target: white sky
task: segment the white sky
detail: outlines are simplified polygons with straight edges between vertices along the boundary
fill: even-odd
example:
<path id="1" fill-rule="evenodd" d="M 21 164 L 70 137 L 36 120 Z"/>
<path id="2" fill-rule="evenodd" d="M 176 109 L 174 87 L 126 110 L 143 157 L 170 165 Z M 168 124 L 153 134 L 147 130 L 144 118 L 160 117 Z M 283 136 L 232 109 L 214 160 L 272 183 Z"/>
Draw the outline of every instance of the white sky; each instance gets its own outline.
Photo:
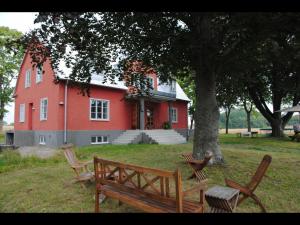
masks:
<path id="1" fill-rule="evenodd" d="M 16 13 L 12 12 L 4 13 L 0 12 L 0 26 L 4 26 L 8 27 L 12 29 L 15 29 L 22 32 L 23 33 L 27 32 L 31 29 L 35 28 L 34 22 L 35 16 L 38 14 L 34 12 L 26 12 L 22 13 L 18 12 Z M 9 111 L 6 115 L 4 119 L 6 122 L 10 123 L 14 121 L 14 103 L 11 103 L 10 105 L 5 108 Z M 15 81 L 11 84 L 14 85 Z"/>

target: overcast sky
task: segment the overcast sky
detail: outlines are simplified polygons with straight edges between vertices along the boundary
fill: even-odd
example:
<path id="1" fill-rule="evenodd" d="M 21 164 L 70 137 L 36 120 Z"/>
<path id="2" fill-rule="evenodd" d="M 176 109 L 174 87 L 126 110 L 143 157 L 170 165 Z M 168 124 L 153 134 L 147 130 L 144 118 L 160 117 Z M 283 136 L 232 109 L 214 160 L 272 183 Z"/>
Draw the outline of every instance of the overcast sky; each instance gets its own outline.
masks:
<path id="1" fill-rule="evenodd" d="M 16 13 L 10 12 L 12 13 L 0 13 L 0 26 L 4 26 L 8 27 L 12 29 L 15 29 L 24 33 L 27 32 L 35 27 L 34 22 L 33 22 L 37 13 L 31 13 L 33 12 L 27 13 Z M 5 108 L 9 111 L 6 115 L 4 119 L 6 122 L 10 123 L 14 121 L 14 103 L 11 103 L 10 105 Z"/>

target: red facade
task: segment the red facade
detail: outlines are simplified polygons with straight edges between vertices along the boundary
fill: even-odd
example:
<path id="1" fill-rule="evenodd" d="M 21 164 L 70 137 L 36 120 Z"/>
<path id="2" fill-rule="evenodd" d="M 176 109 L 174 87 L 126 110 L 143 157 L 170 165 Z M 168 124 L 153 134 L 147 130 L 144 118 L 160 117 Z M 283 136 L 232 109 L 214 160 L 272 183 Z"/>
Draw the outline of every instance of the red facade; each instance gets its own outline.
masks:
<path id="1" fill-rule="evenodd" d="M 27 54 L 24 59 L 19 74 L 15 91 L 15 130 L 33 130 L 56 131 L 60 131 L 64 130 L 65 85 L 65 81 L 54 84 L 54 73 L 48 60 L 43 67 L 42 82 L 36 83 L 36 69 L 32 69 L 30 56 Z M 78 89 L 68 87 L 67 108 L 67 130 L 73 131 L 86 130 L 125 130 L 138 128 L 138 100 L 125 99 L 126 90 L 108 87 L 92 85 L 90 93 L 90 97 L 80 95 Z M 152 125 L 145 128 L 152 129 L 163 129 L 163 123 L 169 121 L 169 106 L 167 101 L 157 101 L 145 100 L 145 125 L 150 123 Z M 109 119 L 105 121 L 90 120 L 90 98 L 109 100 Z M 176 100 L 171 103 L 172 107 L 177 109 L 177 122 L 172 122 L 172 128 L 177 129 L 185 129 L 188 127 L 187 120 L 187 101 L 181 100 Z M 46 120 L 40 120 L 41 102 L 42 98 L 48 98 L 47 116 Z M 31 70 L 31 82 L 30 87 L 25 88 L 25 76 L 27 70 Z M 20 104 L 25 104 L 25 118 L 24 122 L 20 122 Z M 153 74 L 155 90 L 157 87 L 157 77 Z"/>

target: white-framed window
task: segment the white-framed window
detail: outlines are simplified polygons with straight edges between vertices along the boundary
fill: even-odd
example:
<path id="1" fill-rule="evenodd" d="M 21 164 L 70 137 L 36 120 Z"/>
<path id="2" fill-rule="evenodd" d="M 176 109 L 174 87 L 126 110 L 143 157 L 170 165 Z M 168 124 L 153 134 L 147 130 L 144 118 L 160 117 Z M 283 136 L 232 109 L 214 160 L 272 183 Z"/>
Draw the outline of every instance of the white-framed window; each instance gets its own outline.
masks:
<path id="1" fill-rule="evenodd" d="M 147 76 L 147 78 L 149 82 L 151 87 L 154 89 L 154 78 L 150 76 Z"/>
<path id="2" fill-rule="evenodd" d="M 25 122 L 25 104 L 20 104 L 19 109 L 19 122 Z"/>
<path id="3" fill-rule="evenodd" d="M 105 144 L 109 143 L 108 141 L 108 137 L 106 136 L 92 136 L 91 139 L 91 144 Z"/>
<path id="4" fill-rule="evenodd" d="M 177 123 L 178 121 L 178 112 L 177 108 L 171 108 L 171 119 L 173 123 Z"/>
<path id="5" fill-rule="evenodd" d="M 177 81 L 173 80 L 171 82 L 171 92 L 176 92 L 176 82 Z"/>
<path id="6" fill-rule="evenodd" d="M 25 88 L 32 86 L 31 85 L 31 70 L 27 69 L 29 70 L 26 70 L 25 79 Z"/>
<path id="7" fill-rule="evenodd" d="M 42 98 L 40 101 L 40 120 L 47 120 L 48 103 L 48 99 L 46 98 Z"/>
<path id="8" fill-rule="evenodd" d="M 36 71 L 36 83 L 38 83 L 42 81 L 42 77 L 43 73 L 42 75 L 43 71 L 43 67 L 41 66 L 37 66 Z"/>
<path id="9" fill-rule="evenodd" d="M 40 135 L 39 138 L 39 144 L 41 145 L 45 145 L 46 143 L 46 139 L 45 135 Z"/>
<path id="10" fill-rule="evenodd" d="M 90 100 L 90 120 L 101 120 L 108 121 L 109 119 L 109 100 L 100 99 L 96 99 L 92 98 Z"/>

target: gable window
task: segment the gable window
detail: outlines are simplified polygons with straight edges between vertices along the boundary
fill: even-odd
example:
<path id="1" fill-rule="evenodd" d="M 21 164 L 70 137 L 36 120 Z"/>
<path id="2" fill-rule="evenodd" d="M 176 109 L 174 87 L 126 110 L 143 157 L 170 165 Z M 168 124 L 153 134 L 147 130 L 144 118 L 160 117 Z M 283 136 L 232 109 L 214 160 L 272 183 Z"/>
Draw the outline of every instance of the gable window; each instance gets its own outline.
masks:
<path id="1" fill-rule="evenodd" d="M 48 99 L 46 98 L 42 98 L 40 101 L 40 120 L 47 120 L 48 103 Z"/>
<path id="2" fill-rule="evenodd" d="M 176 90 L 176 82 L 177 81 L 173 80 L 171 82 L 171 92 L 175 92 Z"/>
<path id="3" fill-rule="evenodd" d="M 42 74 L 43 70 L 42 66 L 37 66 L 36 75 L 36 83 L 38 83 L 42 81 Z"/>
<path id="4" fill-rule="evenodd" d="M 149 76 L 148 75 L 147 79 L 149 82 L 150 86 L 154 89 L 154 78 Z"/>
<path id="5" fill-rule="evenodd" d="M 90 119 L 93 120 L 109 120 L 109 102 L 108 100 L 98 99 L 90 99 Z"/>
<path id="6" fill-rule="evenodd" d="M 19 111 L 19 122 L 25 122 L 25 104 L 20 104 Z"/>
<path id="7" fill-rule="evenodd" d="M 107 144 L 108 142 L 108 137 L 106 136 L 92 136 L 91 139 L 91 144 Z"/>
<path id="8" fill-rule="evenodd" d="M 31 71 L 30 70 L 26 70 L 25 79 L 25 88 L 32 86 L 31 85 Z"/>
<path id="9" fill-rule="evenodd" d="M 40 135 L 39 138 L 39 144 L 41 145 L 45 145 L 46 144 L 46 140 L 45 135 Z"/>
<path id="10" fill-rule="evenodd" d="M 171 111 L 171 118 L 173 123 L 177 123 L 178 121 L 178 112 L 177 108 L 172 108 Z"/>

